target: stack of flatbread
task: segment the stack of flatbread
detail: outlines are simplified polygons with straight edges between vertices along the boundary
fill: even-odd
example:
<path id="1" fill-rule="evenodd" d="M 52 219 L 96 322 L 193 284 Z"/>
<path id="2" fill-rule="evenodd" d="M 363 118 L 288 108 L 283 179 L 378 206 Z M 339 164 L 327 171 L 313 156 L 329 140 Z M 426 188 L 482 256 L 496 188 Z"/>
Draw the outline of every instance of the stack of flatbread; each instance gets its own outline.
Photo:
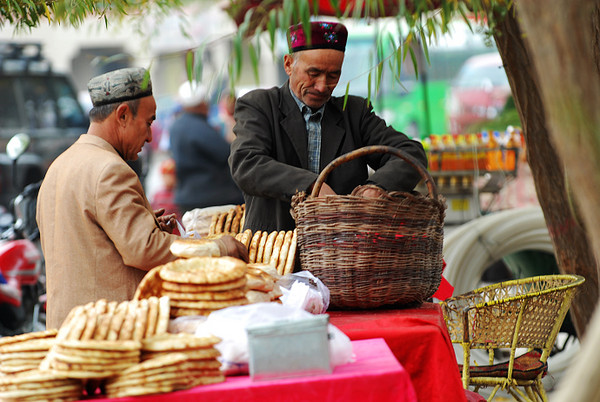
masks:
<path id="1" fill-rule="evenodd" d="M 118 302 L 108 302 L 104 299 L 73 308 L 59 329 L 55 341 L 48 354 L 38 367 L 73 378 L 106 378 L 140 361 L 140 341 L 146 337 L 166 333 L 168 327 L 170 312 L 169 298 L 165 297 L 151 297 L 147 299 Z"/>
<path id="2" fill-rule="evenodd" d="M 143 280 L 139 285 L 145 287 L 139 291 L 140 298 L 149 292 L 144 289 L 159 289 L 160 295 L 170 297 L 171 317 L 175 317 L 191 315 L 208 315 L 213 311 L 228 307 L 247 304 L 246 294 L 246 264 L 241 260 L 230 257 L 196 257 L 187 259 L 179 259 L 155 268 L 148 275 L 152 275 L 147 281 Z"/>
<path id="3" fill-rule="evenodd" d="M 238 205 L 226 212 L 216 214 L 212 216 L 208 234 L 211 235 L 224 233 L 233 234 L 239 233 L 244 224 L 245 204 Z"/>
<path id="4" fill-rule="evenodd" d="M 293 231 L 275 231 L 271 232 L 261 231 L 256 231 L 253 235 L 250 229 L 246 229 L 245 231 L 235 236 L 236 239 L 245 245 L 248 249 L 250 263 L 259 263 L 268 264 L 275 267 L 279 275 L 286 275 L 292 273 L 294 267 L 297 244 L 297 232 L 295 228 Z"/>
<path id="5" fill-rule="evenodd" d="M 13 375 L 9 375 L 0 377 L 0 400 L 5 401 L 52 401 L 56 400 L 65 401 L 72 401 L 81 399 L 83 384 L 81 380 L 67 378 L 63 376 L 46 371 L 33 370 Z"/>
<path id="6" fill-rule="evenodd" d="M 135 300 L 119 302 L 114 301 L 108 302 L 104 299 L 89 303 L 84 306 L 77 306 L 71 310 L 58 332 L 57 340 L 106 340 L 110 341 L 123 340 L 134 340 L 139 341 L 145 337 L 167 332 L 170 312 L 170 304 L 167 296 L 159 298 L 154 296 L 143 300 Z"/>
<path id="7" fill-rule="evenodd" d="M 267 264 L 257 263 L 253 263 L 251 264 L 247 264 L 247 269 L 248 271 L 246 275 L 247 281 L 247 288 L 246 297 L 250 303 L 269 302 L 280 302 L 279 298 L 283 295 L 282 291 L 277 283 L 278 274 L 273 266 Z"/>
<path id="8" fill-rule="evenodd" d="M 54 343 L 57 332 L 56 330 L 47 330 L 27 333 L 10 337 L 6 337 L 0 338 L 0 372 L 6 374 L 13 374 L 26 371 L 36 370 Z"/>
<path id="9" fill-rule="evenodd" d="M 50 351 L 47 359 L 40 365 L 40 369 L 45 369 L 47 364 L 48 368 L 55 374 L 70 378 L 91 379 L 101 379 L 113 376 L 133 365 L 137 364 L 140 360 L 141 342 L 130 340 L 109 341 L 105 340 L 57 340 L 55 344 Z"/>

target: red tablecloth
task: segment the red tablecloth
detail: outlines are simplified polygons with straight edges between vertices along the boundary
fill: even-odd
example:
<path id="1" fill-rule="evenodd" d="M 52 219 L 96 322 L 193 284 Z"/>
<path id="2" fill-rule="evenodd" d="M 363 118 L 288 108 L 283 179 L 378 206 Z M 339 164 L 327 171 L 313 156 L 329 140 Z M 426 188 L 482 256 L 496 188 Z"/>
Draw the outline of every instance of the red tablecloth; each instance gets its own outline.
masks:
<path id="1" fill-rule="evenodd" d="M 457 365 L 456 358 L 439 305 L 434 303 L 425 303 L 418 308 L 394 310 L 336 311 L 328 311 L 330 322 L 354 340 L 374 338 L 384 338 L 390 348 L 398 360 L 410 374 L 419 402 L 443 402 L 466 401 Z"/>
<path id="2" fill-rule="evenodd" d="M 382 338 L 351 342 L 357 361 L 334 368 L 333 374 L 275 380 L 253 381 L 247 376 L 228 377 L 224 383 L 196 387 L 192 389 L 165 394 L 110 399 L 110 401 L 152 402 L 165 401 L 239 402 L 298 401 L 346 401 L 375 402 L 398 401 L 413 402 L 417 400 L 409 375 L 396 359 Z M 109 399 L 93 399 L 95 401 L 109 401 Z"/>

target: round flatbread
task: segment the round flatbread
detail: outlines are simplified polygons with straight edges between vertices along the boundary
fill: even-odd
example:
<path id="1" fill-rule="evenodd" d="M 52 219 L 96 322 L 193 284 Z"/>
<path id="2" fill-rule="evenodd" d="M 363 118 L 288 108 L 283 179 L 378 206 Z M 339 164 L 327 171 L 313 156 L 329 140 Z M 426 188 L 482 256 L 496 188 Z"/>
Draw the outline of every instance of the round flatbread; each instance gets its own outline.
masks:
<path id="1" fill-rule="evenodd" d="M 241 233 L 241 237 L 240 241 L 248 250 L 250 246 L 250 242 L 252 238 L 252 230 L 250 229 L 246 229 Z"/>
<path id="2" fill-rule="evenodd" d="M 215 234 L 219 234 L 224 232 L 224 227 L 225 221 L 227 217 L 228 212 L 224 212 L 219 214 L 219 218 L 218 218 L 215 230 Z"/>
<path id="3" fill-rule="evenodd" d="M 211 222 L 209 228 L 209 235 L 215 234 L 216 229 L 216 225 L 218 220 L 219 215 L 218 214 L 214 214 L 213 216 L 212 214 Z"/>
<path id="4" fill-rule="evenodd" d="M 118 339 L 118 335 L 125 319 L 127 313 L 128 305 L 128 301 L 124 301 L 119 303 L 113 315 L 112 316 L 108 332 L 106 339 L 110 341 L 115 341 Z"/>
<path id="5" fill-rule="evenodd" d="M 282 276 L 285 269 L 285 267 L 289 250 L 292 241 L 293 235 L 293 231 L 286 231 L 284 239 L 281 249 L 280 254 L 278 261 L 277 268 L 277 273 Z"/>
<path id="6" fill-rule="evenodd" d="M 245 288 L 237 288 L 239 289 L 220 291 L 196 292 L 185 293 L 165 291 L 163 294 L 168 297 L 172 300 L 182 300 L 199 301 L 206 300 L 204 301 L 217 300 L 227 300 L 239 298 L 245 296 Z"/>
<path id="7" fill-rule="evenodd" d="M 13 336 L 1 337 L 0 340 L 0 347 L 7 345 L 31 340 L 36 339 L 51 338 L 55 338 L 59 330 L 53 329 L 42 331 L 37 331 Z"/>
<path id="8" fill-rule="evenodd" d="M 261 231 L 256 231 L 252 237 L 250 242 L 249 253 L 249 262 L 252 263 L 258 262 L 256 261 L 258 248 L 262 233 Z"/>
<path id="9" fill-rule="evenodd" d="M 293 272 L 295 261 L 296 252 L 297 244 L 297 229 L 294 229 L 292 238 L 288 252 L 287 256 L 284 270 L 283 275 L 291 274 Z"/>
<path id="10" fill-rule="evenodd" d="M 148 319 L 148 312 L 149 308 L 148 303 L 148 299 L 141 299 L 136 311 L 136 316 L 133 335 L 132 336 L 133 340 L 137 341 L 141 341 L 144 337 L 146 330 Z"/>
<path id="11" fill-rule="evenodd" d="M 271 255 L 268 264 L 274 266 L 272 267 L 277 267 L 280 258 L 281 248 L 282 247 L 286 232 L 282 230 L 278 232 L 275 241 Z"/>
<path id="12" fill-rule="evenodd" d="M 180 308 L 212 309 L 218 309 L 233 306 L 246 305 L 247 301 L 245 297 L 236 299 L 219 301 L 183 301 L 175 300 L 171 301 L 173 307 Z"/>
<path id="13" fill-rule="evenodd" d="M 226 218 L 224 224 L 223 232 L 226 233 L 230 233 L 231 231 L 231 226 L 235 212 L 235 208 L 231 208 L 227 213 Z"/>
<path id="14" fill-rule="evenodd" d="M 119 332 L 118 337 L 119 340 L 133 340 L 133 331 L 135 327 L 135 322 L 137 314 L 138 300 L 132 300 L 128 302 L 127 309 L 123 324 Z"/>
<path id="15" fill-rule="evenodd" d="M 166 291 L 181 293 L 193 293 L 232 290 L 244 288 L 247 281 L 245 276 L 231 281 L 209 285 L 199 284 L 186 284 L 174 282 L 164 281 L 162 285 L 164 295 Z"/>
<path id="16" fill-rule="evenodd" d="M 176 351 L 206 348 L 212 347 L 221 341 L 221 338 L 214 336 L 203 336 L 203 337 L 185 333 L 172 334 L 168 333 L 165 334 L 157 335 L 142 341 L 142 351 Z"/>
<path id="17" fill-rule="evenodd" d="M 170 300 L 168 296 L 163 296 L 159 298 L 159 306 L 158 315 L 155 333 L 158 334 L 162 334 L 167 332 L 170 315 Z"/>
<path id="18" fill-rule="evenodd" d="M 241 228 L 240 225 L 241 218 L 243 213 L 242 209 L 240 205 L 235 206 L 235 210 L 231 225 L 231 232 L 234 233 L 239 233 Z"/>
<path id="19" fill-rule="evenodd" d="M 162 281 L 159 272 L 162 266 L 157 266 L 146 273 L 138 285 L 135 293 L 133 299 L 136 300 L 142 299 L 146 299 L 152 296 L 160 296 Z"/>
<path id="20" fill-rule="evenodd" d="M 231 257 L 196 257 L 188 259 L 179 259 L 164 265 L 160 271 L 160 275 L 163 280 L 179 283 L 213 284 L 231 281 L 245 276 L 246 272 L 246 264 L 241 260 Z"/>
<path id="21" fill-rule="evenodd" d="M 85 328 L 87 321 L 87 312 L 93 308 L 93 303 L 88 303 L 87 305 L 83 306 L 76 312 L 71 321 L 67 339 L 74 340 L 79 340 Z"/>
<path id="22" fill-rule="evenodd" d="M 158 297 L 155 296 L 148 298 L 148 308 L 147 325 L 144 337 L 145 338 L 149 337 L 155 334 L 156 330 L 156 325 L 158 318 L 158 314 L 159 302 Z"/>
<path id="23" fill-rule="evenodd" d="M 278 235 L 278 231 L 274 231 L 270 233 L 269 234 L 266 241 L 264 251 L 262 258 L 262 262 L 266 264 L 268 264 L 269 263 L 275 242 L 276 239 Z"/>
<path id="24" fill-rule="evenodd" d="M 256 262 L 258 262 L 262 263 L 263 261 L 262 259 L 266 242 L 269 235 L 269 233 L 265 231 L 263 231 L 260 238 L 257 251 L 256 258 Z"/>
<path id="25" fill-rule="evenodd" d="M 206 238 L 197 239 L 193 238 L 177 238 L 170 246 L 170 250 L 173 255 L 183 258 L 202 257 L 219 257 L 221 254 L 219 247 L 212 239 Z"/>

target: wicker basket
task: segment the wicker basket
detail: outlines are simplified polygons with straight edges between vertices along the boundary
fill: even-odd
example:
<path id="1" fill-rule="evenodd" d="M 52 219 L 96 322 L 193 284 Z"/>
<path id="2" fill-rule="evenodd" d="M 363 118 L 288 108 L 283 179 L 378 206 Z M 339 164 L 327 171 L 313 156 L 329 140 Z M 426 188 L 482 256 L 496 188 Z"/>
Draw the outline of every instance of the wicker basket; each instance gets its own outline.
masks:
<path id="1" fill-rule="evenodd" d="M 329 288 L 331 296 L 330 306 L 337 308 L 372 308 L 389 305 L 395 306 L 421 303 L 433 295 L 439 286 L 442 272 L 443 225 L 445 214 L 445 201 L 437 192 L 431 176 L 415 158 L 395 148 L 384 146 L 370 146 L 358 149 L 335 159 L 321 172 L 309 197 L 305 192 L 297 193 L 292 199 L 292 211 L 298 232 L 298 244 L 301 267 L 317 276 Z M 354 195 L 338 195 L 317 197 L 321 187 L 332 170 L 344 163 L 371 153 L 389 153 L 403 159 L 420 173 L 428 190 L 429 196 L 414 193 L 398 192 L 387 193 L 385 197 L 375 199 Z"/>

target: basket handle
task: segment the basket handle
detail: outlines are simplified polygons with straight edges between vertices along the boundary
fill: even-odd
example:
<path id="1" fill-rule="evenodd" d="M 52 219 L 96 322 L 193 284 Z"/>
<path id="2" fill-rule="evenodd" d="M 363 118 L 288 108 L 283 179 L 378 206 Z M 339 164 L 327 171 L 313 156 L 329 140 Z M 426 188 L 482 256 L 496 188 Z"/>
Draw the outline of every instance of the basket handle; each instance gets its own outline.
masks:
<path id="1" fill-rule="evenodd" d="M 424 168 L 418 160 L 411 155 L 404 152 L 396 148 L 388 146 L 376 145 L 363 147 L 347 153 L 338 157 L 329 163 L 320 173 L 311 192 L 312 197 L 318 196 L 320 190 L 327 177 L 335 168 L 344 163 L 369 154 L 378 153 L 390 153 L 404 160 L 416 170 L 421 175 L 428 190 L 430 197 L 434 199 L 438 199 L 438 193 L 431 176 L 428 171 Z"/>

